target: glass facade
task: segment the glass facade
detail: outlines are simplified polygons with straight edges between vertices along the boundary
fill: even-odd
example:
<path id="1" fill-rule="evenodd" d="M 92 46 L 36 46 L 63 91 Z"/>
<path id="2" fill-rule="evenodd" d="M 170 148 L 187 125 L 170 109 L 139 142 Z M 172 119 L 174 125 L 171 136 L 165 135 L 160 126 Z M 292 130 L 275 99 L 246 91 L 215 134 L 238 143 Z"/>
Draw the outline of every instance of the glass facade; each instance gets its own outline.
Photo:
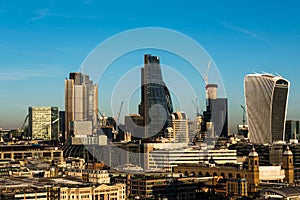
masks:
<path id="1" fill-rule="evenodd" d="M 59 124 L 58 107 L 29 107 L 29 131 L 32 138 L 33 139 L 38 139 L 49 140 L 53 139 L 56 140 L 58 139 L 59 131 Z"/>
<path id="2" fill-rule="evenodd" d="M 205 122 L 212 122 L 213 124 L 214 129 L 212 134 L 211 137 L 217 136 L 220 137 L 227 137 L 228 135 L 228 102 L 227 98 L 217 98 L 215 99 L 207 99 L 208 102 L 207 109 L 204 113 Z M 210 127 L 206 127 L 207 130 Z"/>
<path id="3" fill-rule="evenodd" d="M 286 122 L 285 134 L 285 138 L 286 142 L 288 142 L 292 139 L 297 139 L 299 140 L 300 129 L 298 128 L 300 128 L 299 123 L 300 125 L 300 121 L 288 120 Z"/>
<path id="4" fill-rule="evenodd" d="M 172 100 L 168 89 L 163 81 L 162 76 L 160 64 L 159 57 L 150 55 L 144 55 L 144 68 L 141 69 L 141 80 L 142 84 L 141 89 L 141 102 L 139 106 L 139 114 L 144 118 L 144 122 L 145 132 L 143 137 L 146 138 L 154 136 L 158 134 L 163 134 L 164 129 L 168 126 L 168 117 L 173 111 Z"/>
<path id="5" fill-rule="evenodd" d="M 75 73 L 70 73 L 69 78 L 65 80 L 65 127 L 66 131 L 65 138 L 66 141 L 70 141 L 70 137 L 75 133 L 71 129 L 71 122 L 76 121 L 92 121 L 93 131 L 96 131 L 97 122 L 98 100 L 98 85 L 93 83 L 93 81 L 89 79 L 89 76 L 78 72 L 73 72 Z"/>

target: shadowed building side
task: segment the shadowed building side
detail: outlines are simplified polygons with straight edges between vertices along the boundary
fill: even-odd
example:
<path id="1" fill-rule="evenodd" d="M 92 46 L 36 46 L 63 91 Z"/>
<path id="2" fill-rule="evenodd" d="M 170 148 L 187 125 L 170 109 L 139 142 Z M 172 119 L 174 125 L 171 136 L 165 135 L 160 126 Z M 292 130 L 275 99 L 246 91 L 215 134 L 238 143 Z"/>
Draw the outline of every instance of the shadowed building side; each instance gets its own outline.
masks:
<path id="1" fill-rule="evenodd" d="M 144 125 L 145 129 L 144 138 L 148 138 L 154 136 L 158 134 L 163 134 L 164 129 L 168 126 L 168 117 L 173 111 L 173 107 L 171 97 L 169 91 L 164 82 L 162 76 L 159 57 L 148 54 L 144 56 L 144 68 L 141 69 L 141 102 L 139 106 L 139 113 L 144 119 Z"/>

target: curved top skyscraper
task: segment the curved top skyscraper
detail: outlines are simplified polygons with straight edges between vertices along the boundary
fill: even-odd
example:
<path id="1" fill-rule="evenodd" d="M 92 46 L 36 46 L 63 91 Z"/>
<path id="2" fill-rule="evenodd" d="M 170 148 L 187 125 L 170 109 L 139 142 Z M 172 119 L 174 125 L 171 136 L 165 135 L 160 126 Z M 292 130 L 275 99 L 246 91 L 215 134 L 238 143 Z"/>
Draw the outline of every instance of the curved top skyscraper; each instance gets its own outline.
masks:
<path id="1" fill-rule="evenodd" d="M 144 138 L 151 137 L 159 133 L 163 133 L 168 124 L 168 117 L 173 111 L 172 100 L 169 91 L 164 82 L 162 76 L 160 64 L 159 57 L 146 54 L 144 57 L 144 66 L 141 70 L 141 102 L 139 106 L 139 114 L 143 117 L 145 129 Z"/>
<path id="2" fill-rule="evenodd" d="M 244 77 L 245 97 L 247 112 L 248 121 L 249 129 L 249 138 L 251 142 L 256 143 L 272 143 L 278 141 L 284 141 L 285 125 L 287 111 L 289 88 L 290 84 L 289 81 L 279 76 L 275 76 L 270 74 L 251 74 Z"/>

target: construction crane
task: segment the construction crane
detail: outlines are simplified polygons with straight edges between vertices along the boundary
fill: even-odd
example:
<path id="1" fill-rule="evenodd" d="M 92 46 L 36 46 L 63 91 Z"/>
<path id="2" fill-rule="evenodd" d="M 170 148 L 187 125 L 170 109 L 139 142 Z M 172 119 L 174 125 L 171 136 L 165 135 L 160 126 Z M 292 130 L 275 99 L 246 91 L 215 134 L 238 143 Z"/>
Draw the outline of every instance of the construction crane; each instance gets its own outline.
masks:
<path id="1" fill-rule="evenodd" d="M 25 119 L 21 128 L 21 131 L 24 131 L 24 128 L 27 121 L 29 117 L 29 115 L 26 115 Z"/>
<path id="2" fill-rule="evenodd" d="M 121 101 L 120 107 L 119 110 L 117 117 L 117 122 L 115 123 L 119 124 L 120 118 L 120 116 L 124 102 L 125 101 Z"/>
<path id="3" fill-rule="evenodd" d="M 122 109 L 124 102 L 125 101 L 121 101 L 121 102 L 118 114 L 117 115 L 115 128 L 115 132 L 117 135 L 118 131 L 118 126 L 120 121 L 120 117 Z"/>
<path id="4" fill-rule="evenodd" d="M 201 115 L 200 110 L 201 110 L 198 105 L 198 98 L 197 96 L 194 103 L 193 99 L 191 99 L 192 102 L 195 109 L 196 109 L 196 113 L 197 117 Z"/>
<path id="5" fill-rule="evenodd" d="M 204 79 L 206 85 L 206 89 L 207 89 L 208 81 L 208 76 L 211 65 L 211 61 L 208 61 L 208 63 L 207 70 L 205 74 Z"/>
<path id="6" fill-rule="evenodd" d="M 243 111 L 243 127 L 245 127 L 245 116 L 246 110 L 244 106 L 242 105 L 240 105 Z"/>
<path id="7" fill-rule="evenodd" d="M 101 126 L 107 126 L 108 124 L 109 123 L 105 120 L 105 116 L 101 113 L 99 109 L 98 108 L 98 112 L 101 116 L 101 120 L 98 115 L 98 120 Z"/>
<path id="8" fill-rule="evenodd" d="M 208 76 L 211 64 L 211 61 L 208 61 L 207 71 L 206 72 L 204 78 L 205 83 L 206 97 L 206 105 L 207 107 L 209 103 L 208 100 L 208 95 L 209 97 L 208 92 L 208 85 L 209 81 L 208 80 Z"/>
<path id="9" fill-rule="evenodd" d="M 28 137 L 28 130 L 25 130 L 25 125 L 29 118 L 29 115 L 26 115 L 25 119 L 21 127 L 20 131 L 23 132 L 24 136 L 27 137 Z"/>

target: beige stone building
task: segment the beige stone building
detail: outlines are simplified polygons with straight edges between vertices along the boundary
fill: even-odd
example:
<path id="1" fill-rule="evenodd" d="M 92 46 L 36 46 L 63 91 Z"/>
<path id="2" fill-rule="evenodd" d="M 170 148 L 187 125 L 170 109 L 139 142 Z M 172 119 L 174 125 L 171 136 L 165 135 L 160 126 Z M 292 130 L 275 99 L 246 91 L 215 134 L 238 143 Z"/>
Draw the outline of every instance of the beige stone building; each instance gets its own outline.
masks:
<path id="1" fill-rule="evenodd" d="M 89 186 L 87 187 L 82 186 L 76 187 L 60 187 L 60 199 L 63 200 L 88 200 L 92 199 L 97 200 L 124 200 L 126 199 L 125 190 L 125 184 L 108 185 L 102 184 L 102 185 L 94 187 Z"/>

